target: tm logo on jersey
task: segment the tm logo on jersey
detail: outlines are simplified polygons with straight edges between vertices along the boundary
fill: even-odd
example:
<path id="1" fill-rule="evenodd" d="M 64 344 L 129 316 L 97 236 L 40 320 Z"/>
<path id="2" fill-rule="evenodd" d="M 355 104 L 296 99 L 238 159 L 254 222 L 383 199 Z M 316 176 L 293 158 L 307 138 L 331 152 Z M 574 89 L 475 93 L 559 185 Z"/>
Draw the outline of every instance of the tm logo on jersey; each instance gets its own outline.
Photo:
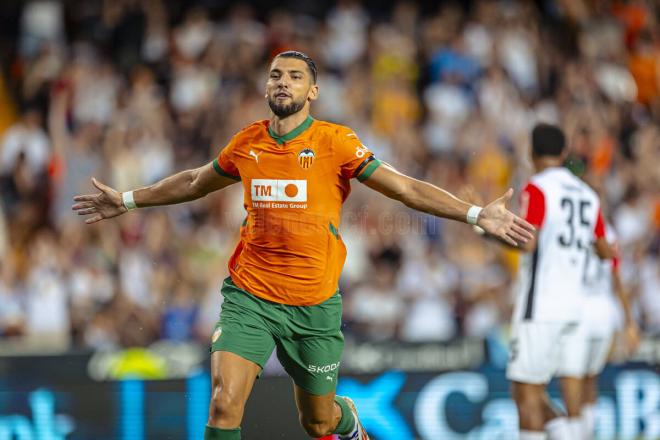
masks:
<path id="1" fill-rule="evenodd" d="M 252 179 L 251 184 L 251 199 L 255 208 L 306 208 L 307 196 L 307 180 L 291 180 L 269 179 Z"/>

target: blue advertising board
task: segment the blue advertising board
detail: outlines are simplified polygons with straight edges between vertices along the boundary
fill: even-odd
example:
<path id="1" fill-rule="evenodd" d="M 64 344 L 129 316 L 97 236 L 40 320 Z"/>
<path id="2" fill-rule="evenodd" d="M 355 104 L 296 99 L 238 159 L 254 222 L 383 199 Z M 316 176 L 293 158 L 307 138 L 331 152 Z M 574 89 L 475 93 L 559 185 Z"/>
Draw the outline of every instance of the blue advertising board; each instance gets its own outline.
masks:
<path id="1" fill-rule="evenodd" d="M 367 429 L 376 439 L 471 440 L 508 440 L 517 438 L 517 416 L 516 409 L 508 390 L 509 386 L 501 369 L 485 367 L 472 371 L 459 371 L 436 374 L 408 374 L 404 372 L 390 371 L 369 379 L 344 378 L 340 383 L 338 392 L 350 395 L 360 409 L 361 418 Z M 596 438 L 606 440 L 660 439 L 660 378 L 657 372 L 645 366 L 633 364 L 619 367 L 608 367 L 601 376 L 599 383 L 601 391 L 597 409 Z M 557 382 L 550 384 L 550 395 L 560 403 Z"/>
<path id="2" fill-rule="evenodd" d="M 132 379 L 96 382 L 85 375 L 81 360 L 59 358 L 13 361 L 26 366 L 3 369 L 10 374 L 0 377 L 0 440 L 116 439 L 121 440 L 166 439 L 202 439 L 211 387 L 208 371 L 202 369 L 183 379 L 146 381 Z M 370 375 L 343 375 L 339 383 L 338 393 L 350 395 L 357 403 L 363 421 L 375 440 L 438 439 L 495 440 L 516 438 L 517 416 L 502 369 L 484 366 L 475 369 L 434 373 L 428 372 L 407 372 L 392 370 Z M 660 439 L 660 378 L 657 371 L 646 364 L 638 363 L 606 368 L 600 379 L 601 396 L 598 403 L 597 438 L 611 440 Z M 257 382 L 246 412 L 243 428 L 244 439 L 307 439 L 298 425 L 290 379 L 283 377 L 265 377 Z M 557 386 L 553 383 L 550 388 L 551 396 L 558 397 Z M 38 368 L 42 373 L 36 376 L 28 371 Z"/>

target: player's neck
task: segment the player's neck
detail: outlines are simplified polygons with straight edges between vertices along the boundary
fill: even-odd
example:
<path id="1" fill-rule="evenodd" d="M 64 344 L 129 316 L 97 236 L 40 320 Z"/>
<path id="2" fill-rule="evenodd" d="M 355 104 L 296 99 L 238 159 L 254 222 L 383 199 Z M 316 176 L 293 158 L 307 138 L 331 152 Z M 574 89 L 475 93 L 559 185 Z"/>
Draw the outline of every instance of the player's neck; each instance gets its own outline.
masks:
<path id="1" fill-rule="evenodd" d="M 534 167 L 536 172 L 539 173 L 549 168 L 561 167 L 563 163 L 563 159 L 559 157 L 553 157 L 546 156 L 533 159 Z"/>
<path id="2" fill-rule="evenodd" d="M 281 136 L 285 135 L 295 129 L 302 124 L 306 120 L 309 115 L 308 111 L 303 110 L 284 118 L 280 118 L 274 114 L 270 120 L 270 128 L 276 135 Z"/>

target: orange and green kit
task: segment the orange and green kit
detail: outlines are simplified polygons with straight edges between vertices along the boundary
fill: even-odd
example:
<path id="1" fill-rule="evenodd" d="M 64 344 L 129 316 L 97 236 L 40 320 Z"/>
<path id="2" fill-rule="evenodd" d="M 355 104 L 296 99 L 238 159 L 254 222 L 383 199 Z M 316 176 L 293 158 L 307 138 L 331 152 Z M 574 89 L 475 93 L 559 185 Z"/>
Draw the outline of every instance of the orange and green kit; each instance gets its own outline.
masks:
<path id="1" fill-rule="evenodd" d="M 236 286 L 264 300 L 286 305 L 305 306 L 320 304 L 332 296 L 338 290 L 338 281 L 346 256 L 346 250 L 339 233 L 342 204 L 350 193 L 350 179 L 366 180 L 381 164 L 348 127 L 307 118 L 300 126 L 283 136 L 278 136 L 270 129 L 268 120 L 254 122 L 234 136 L 212 164 L 219 174 L 241 181 L 244 191 L 244 206 L 248 215 L 241 229 L 240 240 L 229 262 L 230 276 Z"/>

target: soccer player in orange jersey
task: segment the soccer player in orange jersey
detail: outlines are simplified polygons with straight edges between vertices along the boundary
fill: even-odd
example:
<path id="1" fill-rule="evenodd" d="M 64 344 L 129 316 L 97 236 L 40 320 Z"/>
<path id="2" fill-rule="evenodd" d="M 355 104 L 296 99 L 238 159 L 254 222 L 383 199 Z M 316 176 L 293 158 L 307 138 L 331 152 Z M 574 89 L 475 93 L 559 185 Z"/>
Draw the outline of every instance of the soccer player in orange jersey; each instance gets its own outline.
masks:
<path id="1" fill-rule="evenodd" d="M 294 394 L 301 424 L 310 437 L 338 434 L 340 439 L 369 439 L 360 423 L 355 406 L 349 398 L 335 395 L 338 370 L 343 349 L 343 336 L 340 328 L 342 307 L 337 283 L 347 254 L 339 232 L 341 206 L 350 193 L 350 179 L 355 178 L 369 187 L 414 209 L 438 216 L 478 225 L 490 234 L 513 245 L 520 245 L 532 238 L 533 226 L 508 211 L 504 204 L 511 198 L 512 190 L 483 208 L 466 203 L 440 188 L 404 175 L 375 158 L 350 128 L 314 119 L 310 116 L 310 104 L 318 98 L 317 70 L 313 60 L 301 52 L 289 51 L 278 54 L 270 65 L 265 97 L 272 112 L 271 118 L 250 124 L 231 139 L 215 160 L 199 168 L 183 171 L 148 187 L 121 193 L 92 178 L 98 194 L 76 196 L 73 208 L 81 215 L 91 215 L 85 222 L 93 223 L 123 214 L 132 209 L 191 201 L 238 182 L 242 184 L 247 218 L 241 229 L 240 241 L 229 262 L 230 277 L 225 280 L 221 292 L 225 299 L 211 345 L 212 394 L 205 439 L 240 440 L 240 427 L 245 404 L 255 381 L 273 350 L 294 382 Z"/>

